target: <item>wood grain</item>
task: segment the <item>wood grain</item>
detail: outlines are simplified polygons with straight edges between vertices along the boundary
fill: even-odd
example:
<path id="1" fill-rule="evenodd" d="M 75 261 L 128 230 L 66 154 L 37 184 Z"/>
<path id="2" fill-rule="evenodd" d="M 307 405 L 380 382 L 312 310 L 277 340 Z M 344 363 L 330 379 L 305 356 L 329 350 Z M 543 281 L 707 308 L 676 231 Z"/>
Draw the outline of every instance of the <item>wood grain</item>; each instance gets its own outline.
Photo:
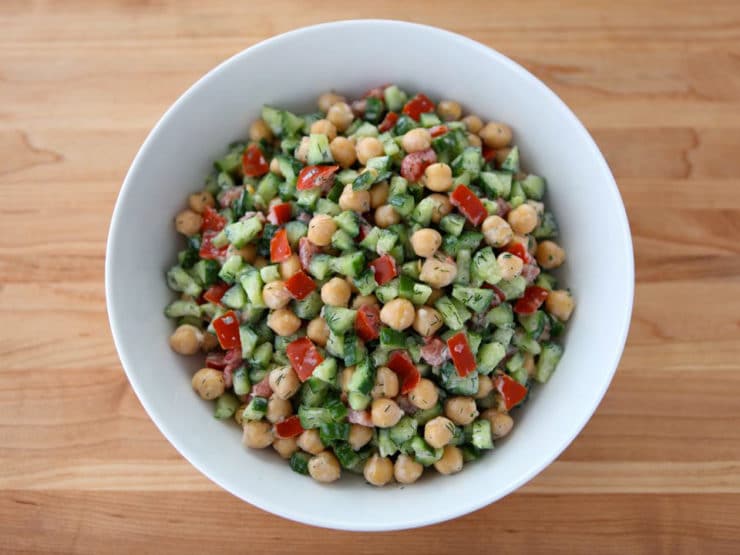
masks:
<path id="1" fill-rule="evenodd" d="M 513 1 L 432 2 L 379 0 L 372 3 L 300 2 L 129 0 L 103 2 L 6 0 L 0 4 L 0 182 L 4 200 L 0 209 L 0 412 L 0 551 L 37 553 L 226 552 L 353 552 L 499 553 L 735 553 L 740 542 L 740 239 L 740 5 L 735 1 Z M 239 501 L 206 480 L 175 452 L 147 418 L 123 375 L 108 329 L 103 290 L 104 252 L 109 218 L 125 171 L 151 126 L 181 92 L 216 63 L 268 36 L 317 22 L 358 17 L 393 17 L 446 27 L 497 48 L 532 70 L 561 96 L 583 120 L 606 155 L 627 206 L 634 239 L 637 281 L 634 315 L 626 352 L 611 388 L 587 428 L 554 464 L 516 493 L 490 507 L 448 523 L 413 531 L 363 536 L 315 529 L 278 519 Z"/>

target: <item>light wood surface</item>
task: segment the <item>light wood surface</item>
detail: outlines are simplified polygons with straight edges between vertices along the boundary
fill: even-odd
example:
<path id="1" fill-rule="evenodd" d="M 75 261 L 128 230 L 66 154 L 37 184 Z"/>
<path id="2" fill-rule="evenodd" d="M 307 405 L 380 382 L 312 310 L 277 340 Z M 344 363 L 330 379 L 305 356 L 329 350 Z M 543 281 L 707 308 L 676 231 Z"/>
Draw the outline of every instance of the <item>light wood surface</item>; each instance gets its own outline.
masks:
<path id="1" fill-rule="evenodd" d="M 467 2 L 377 0 L 373 2 L 184 2 L 136 0 L 105 2 L 4 0 L 0 8 L 0 415 L 0 552 L 131 553 L 237 552 L 476 553 L 737 553 L 740 548 L 740 18 L 740 2 L 696 0 L 559 2 L 510 0 Z M 175 452 L 147 417 L 127 383 L 110 336 L 104 303 L 103 272 L 106 229 L 123 176 L 141 141 L 169 104 L 203 73 L 232 54 L 271 35 L 316 22 L 357 17 L 387 17 L 425 22 L 460 32 L 502 51 L 535 72 L 573 108 L 596 138 L 611 165 L 627 206 L 634 237 L 637 282 L 633 324 L 622 363 L 609 392 L 586 429 L 555 463 L 519 491 L 492 506 L 449 523 L 413 531 L 363 536 L 315 529 L 283 520 L 244 504 L 205 479 Z"/>

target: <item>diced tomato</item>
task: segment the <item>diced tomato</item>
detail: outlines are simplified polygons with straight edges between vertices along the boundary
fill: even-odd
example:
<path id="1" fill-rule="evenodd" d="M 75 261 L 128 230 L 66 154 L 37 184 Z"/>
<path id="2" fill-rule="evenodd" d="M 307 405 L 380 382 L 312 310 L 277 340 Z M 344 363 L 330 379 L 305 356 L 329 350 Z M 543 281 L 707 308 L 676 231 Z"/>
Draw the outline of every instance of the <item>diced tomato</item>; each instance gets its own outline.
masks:
<path id="1" fill-rule="evenodd" d="M 317 187 L 323 187 L 325 184 L 333 182 L 334 175 L 340 167 L 336 165 L 329 166 L 323 165 L 315 165 L 302 168 L 298 176 L 296 186 L 297 190 L 308 190 Z"/>
<path id="2" fill-rule="evenodd" d="M 323 361 L 323 357 L 310 339 L 306 337 L 302 337 L 288 344 L 286 348 L 286 353 L 293 368 L 301 381 L 304 381 L 310 377 L 316 367 Z"/>
<path id="3" fill-rule="evenodd" d="M 220 215 L 217 211 L 209 206 L 206 206 L 202 214 L 202 218 L 201 231 L 211 230 L 216 231 L 222 230 L 226 224 L 226 219 Z"/>
<path id="4" fill-rule="evenodd" d="M 242 168 L 245 176 L 254 177 L 258 177 L 267 173 L 269 169 L 269 165 L 266 160 L 262 151 L 257 144 L 252 143 L 248 146 L 243 155 L 242 160 Z"/>
<path id="5" fill-rule="evenodd" d="M 229 245 L 219 248 L 213 245 L 212 240 L 220 232 L 212 230 L 203 231 L 201 238 L 201 246 L 199 252 L 199 256 L 204 259 L 219 260 L 225 257 Z"/>
<path id="6" fill-rule="evenodd" d="M 225 283 L 219 283 L 210 287 L 203 295 L 204 299 L 209 302 L 218 304 L 225 293 L 230 287 L 230 285 Z"/>
<path id="7" fill-rule="evenodd" d="M 220 207 L 225 208 L 230 207 L 232 203 L 241 197 L 244 191 L 244 186 L 236 186 L 228 189 L 218 195 L 218 202 Z"/>
<path id="8" fill-rule="evenodd" d="M 378 129 L 380 132 L 384 132 L 388 131 L 394 127 L 397 122 L 399 118 L 398 114 L 394 112 L 388 112 L 381 123 L 379 124 Z"/>
<path id="9" fill-rule="evenodd" d="M 518 314 L 532 314 L 539 308 L 546 299 L 549 293 L 547 289 L 537 286 L 530 286 L 525 289 L 524 295 L 521 298 L 517 300 L 514 306 L 513 311 Z"/>
<path id="10" fill-rule="evenodd" d="M 431 148 L 424 150 L 415 152 L 408 154 L 403 158 L 401 166 L 401 175 L 409 181 L 416 182 L 420 180 L 426 168 L 437 161 L 436 152 Z"/>
<path id="11" fill-rule="evenodd" d="M 271 262 L 274 263 L 285 261 L 293 254 L 287 236 L 287 230 L 283 228 L 277 231 L 273 236 L 270 243 L 270 248 Z"/>
<path id="12" fill-rule="evenodd" d="M 483 146 L 482 151 L 482 155 L 484 159 L 486 162 L 490 162 L 491 160 L 495 159 L 496 154 L 496 150 L 488 147 L 487 146 Z"/>
<path id="13" fill-rule="evenodd" d="M 213 320 L 213 323 L 219 343 L 223 349 L 241 349 L 239 329 L 239 321 L 234 311 L 230 310 L 220 317 Z"/>
<path id="14" fill-rule="evenodd" d="M 301 301 L 303 299 L 316 289 L 316 283 L 305 272 L 301 270 L 285 281 L 285 286 L 294 298 Z"/>
<path id="15" fill-rule="evenodd" d="M 350 423 L 372 428 L 374 426 L 372 421 L 371 414 L 369 410 L 364 410 L 360 411 L 356 410 L 349 410 L 347 416 L 348 422 Z"/>
<path id="16" fill-rule="evenodd" d="M 391 353 L 386 366 L 396 373 L 401 383 L 401 394 L 408 394 L 420 382 L 420 373 L 407 352 L 403 350 L 396 350 Z"/>
<path id="17" fill-rule="evenodd" d="M 447 341 L 447 345 L 454 365 L 459 376 L 464 377 L 476 370 L 477 365 L 475 357 L 471 350 L 465 333 L 461 331 L 451 337 Z"/>
<path id="18" fill-rule="evenodd" d="M 494 378 L 494 386 L 502 396 L 507 410 L 512 408 L 520 403 L 526 397 L 528 390 L 526 387 L 514 379 L 507 375 L 503 374 L 504 375 L 499 375 Z"/>
<path id="19" fill-rule="evenodd" d="M 292 212 L 292 208 L 291 203 L 283 203 L 274 205 L 270 208 L 267 220 L 274 225 L 281 225 L 291 220 Z"/>
<path id="20" fill-rule="evenodd" d="M 533 263 L 525 264 L 523 267 L 520 275 L 524 278 L 527 284 L 531 284 L 537 277 L 541 272 L 539 266 L 534 261 Z"/>
<path id="21" fill-rule="evenodd" d="M 233 385 L 233 372 L 242 364 L 241 348 L 236 349 L 232 349 L 227 352 L 224 357 L 225 366 L 223 370 L 223 375 L 226 387 L 229 388 Z"/>
<path id="22" fill-rule="evenodd" d="M 205 361 L 205 367 L 223 371 L 227 364 L 225 359 L 226 353 L 222 352 L 212 351 L 207 354 Z"/>
<path id="23" fill-rule="evenodd" d="M 398 275 L 397 267 L 395 259 L 386 253 L 368 264 L 374 274 L 375 280 L 378 285 L 384 285 Z"/>
<path id="24" fill-rule="evenodd" d="M 385 89 L 389 86 L 389 84 L 385 84 L 374 88 L 370 89 L 363 94 L 363 98 L 373 97 L 382 100 L 384 99 L 384 93 Z"/>
<path id="25" fill-rule="evenodd" d="M 432 138 L 436 138 L 437 137 L 443 135 L 449 131 L 449 128 L 445 125 L 441 124 L 443 125 L 437 125 L 430 128 L 429 131 Z"/>
<path id="26" fill-rule="evenodd" d="M 365 306 L 358 309 L 357 315 L 355 321 L 355 329 L 360 339 L 367 342 L 378 338 L 380 327 L 380 309 L 375 305 Z"/>
<path id="27" fill-rule="evenodd" d="M 514 255 L 520 258 L 526 264 L 531 262 L 531 257 L 526 248 L 525 245 L 517 241 L 513 241 L 504 247 L 505 251 Z"/>
<path id="28" fill-rule="evenodd" d="M 300 422 L 300 418 L 296 415 L 292 415 L 286 419 L 275 424 L 275 433 L 278 438 L 285 439 L 295 437 L 301 434 L 304 430 Z"/>
<path id="29" fill-rule="evenodd" d="M 433 366 L 439 366 L 445 363 L 449 358 L 449 350 L 445 342 L 435 336 L 430 338 L 425 338 L 425 345 L 421 347 L 421 357 L 429 364 Z"/>
<path id="30" fill-rule="evenodd" d="M 403 113 L 409 116 L 416 121 L 419 121 L 421 113 L 432 112 L 435 108 L 434 104 L 426 95 L 419 93 L 405 104 L 403 108 Z"/>
<path id="31" fill-rule="evenodd" d="M 258 383 L 253 385 L 250 393 L 253 396 L 259 397 L 268 398 L 272 395 L 273 391 L 269 383 L 269 371 L 266 376 Z"/>
<path id="32" fill-rule="evenodd" d="M 488 214 L 484 206 L 478 197 L 466 186 L 461 184 L 453 192 L 450 197 L 451 202 L 472 224 L 477 226 L 481 224 Z"/>
<path id="33" fill-rule="evenodd" d="M 313 256 L 320 251 L 320 248 L 312 243 L 307 237 L 302 237 L 299 241 L 298 249 L 299 253 L 299 257 L 303 270 L 308 271 L 312 260 Z"/>

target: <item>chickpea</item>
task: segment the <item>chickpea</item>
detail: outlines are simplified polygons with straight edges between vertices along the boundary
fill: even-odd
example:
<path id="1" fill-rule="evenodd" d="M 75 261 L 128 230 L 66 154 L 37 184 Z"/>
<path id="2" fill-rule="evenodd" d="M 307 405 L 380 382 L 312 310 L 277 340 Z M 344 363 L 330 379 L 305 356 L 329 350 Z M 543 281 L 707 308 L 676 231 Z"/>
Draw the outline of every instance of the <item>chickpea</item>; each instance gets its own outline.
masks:
<path id="1" fill-rule="evenodd" d="M 449 165 L 442 163 L 433 163 L 426 168 L 424 174 L 424 183 L 426 187 L 432 191 L 439 192 L 447 192 L 452 186 L 452 171 Z"/>
<path id="2" fill-rule="evenodd" d="M 370 202 L 372 208 L 377 208 L 381 206 L 386 204 L 389 196 L 389 185 L 387 181 L 383 181 L 373 186 L 370 190 Z"/>
<path id="3" fill-rule="evenodd" d="M 337 94 L 331 91 L 323 93 L 319 96 L 318 101 L 318 106 L 321 112 L 327 113 L 330 108 L 335 104 L 347 100 L 342 96 Z"/>
<path id="4" fill-rule="evenodd" d="M 264 257 L 260 256 L 255 258 L 254 262 L 251 264 L 258 270 L 268 265 L 268 260 Z"/>
<path id="5" fill-rule="evenodd" d="M 478 388 L 476 394 L 474 395 L 475 399 L 483 399 L 489 395 L 493 389 L 493 383 L 492 379 L 488 376 L 484 375 L 479 375 Z"/>
<path id="6" fill-rule="evenodd" d="M 383 306 L 380 312 L 380 319 L 383 323 L 396 330 L 401 331 L 411 326 L 415 317 L 415 310 L 413 304 L 409 300 L 401 298 L 397 298 L 390 301 Z"/>
<path id="7" fill-rule="evenodd" d="M 472 133 L 468 133 L 467 138 L 468 142 L 470 146 L 475 147 L 481 148 L 482 146 L 482 142 L 479 136 L 476 135 Z"/>
<path id="8" fill-rule="evenodd" d="M 403 417 L 404 413 L 397 403 L 390 399 L 386 398 L 373 399 L 371 406 L 371 418 L 374 426 L 381 428 L 388 428 L 394 426 Z"/>
<path id="9" fill-rule="evenodd" d="M 291 415 L 293 411 L 291 402 L 286 399 L 282 399 L 276 396 L 274 396 L 269 399 L 267 407 L 266 419 L 273 424 L 283 420 Z"/>
<path id="10" fill-rule="evenodd" d="M 364 306 L 379 306 L 379 303 L 376 297 L 372 294 L 368 295 L 360 295 L 356 296 L 352 303 L 352 309 L 358 309 Z"/>
<path id="11" fill-rule="evenodd" d="M 475 401 L 472 397 L 455 396 L 447 399 L 444 405 L 444 412 L 446 416 L 456 424 L 461 425 L 466 425 L 471 423 L 478 416 L 478 412 Z"/>
<path id="12" fill-rule="evenodd" d="M 204 211 L 206 207 L 215 207 L 215 200 L 213 196 L 210 192 L 206 191 L 202 191 L 197 193 L 191 194 L 189 198 L 189 205 L 191 209 L 195 212 L 200 214 Z"/>
<path id="13" fill-rule="evenodd" d="M 509 212 L 507 218 L 510 225 L 514 232 L 521 234 L 527 234 L 532 232 L 537 227 L 538 221 L 538 217 L 535 208 L 528 204 L 522 204 Z"/>
<path id="14" fill-rule="evenodd" d="M 443 217 L 451 213 L 452 209 L 452 205 L 448 195 L 439 193 L 432 193 L 427 198 L 434 200 L 434 205 L 431 218 L 432 222 L 436 224 L 440 222 Z"/>
<path id="15" fill-rule="evenodd" d="M 308 224 L 308 230 L 307 237 L 314 245 L 321 246 L 327 246 L 331 244 L 332 236 L 336 230 L 337 226 L 332 217 L 325 214 L 315 214 Z"/>
<path id="16" fill-rule="evenodd" d="M 436 385 L 430 380 L 426 378 L 422 378 L 419 382 L 409 393 L 408 399 L 413 405 L 422 410 L 426 410 L 435 406 L 438 401 L 438 391 Z"/>
<path id="17" fill-rule="evenodd" d="M 437 461 L 434 464 L 435 469 L 441 474 L 447 475 L 456 473 L 462 470 L 463 464 L 463 459 L 462 452 L 458 447 L 450 445 L 444 446 L 444 451 L 442 457 Z"/>
<path id="18" fill-rule="evenodd" d="M 295 438 L 278 438 L 273 441 L 272 447 L 282 458 L 286 459 L 290 459 L 293 454 L 298 451 L 297 442 Z"/>
<path id="19" fill-rule="evenodd" d="M 293 369 L 289 366 L 283 366 L 272 370 L 269 375 L 269 384 L 274 393 L 274 395 L 280 399 L 286 400 L 293 396 L 299 389 L 301 384 L 298 377 Z"/>
<path id="20" fill-rule="evenodd" d="M 393 464 L 389 458 L 381 457 L 376 453 L 366 462 L 363 470 L 363 474 L 367 482 L 376 486 L 384 486 L 392 480 L 393 476 Z"/>
<path id="21" fill-rule="evenodd" d="M 341 468 L 339 463 L 335 456 L 329 451 L 323 451 L 310 459 L 308 465 L 308 469 L 310 476 L 319 482 L 326 483 L 334 482 L 340 478 L 341 474 Z"/>
<path id="22" fill-rule="evenodd" d="M 364 426 L 357 424 L 351 424 L 348 441 L 353 450 L 357 451 L 370 442 L 373 436 L 373 428 Z"/>
<path id="23" fill-rule="evenodd" d="M 344 133 L 351 124 L 355 117 L 352 110 L 346 102 L 337 102 L 329 108 L 326 114 L 326 118 L 336 127 L 338 132 Z"/>
<path id="24" fill-rule="evenodd" d="M 422 474 L 424 469 L 423 465 L 417 462 L 411 457 L 405 454 L 400 454 L 396 460 L 394 467 L 394 476 L 396 481 L 403 484 L 411 484 L 418 480 Z"/>
<path id="25" fill-rule="evenodd" d="M 375 383 L 373 388 L 371 391 L 371 396 L 373 399 L 384 398 L 393 398 L 397 396 L 399 392 L 399 382 L 398 377 L 395 372 L 386 367 L 379 367 L 376 372 Z"/>
<path id="26" fill-rule="evenodd" d="M 512 149 L 507 147 L 508 148 L 497 149 L 495 154 L 496 158 L 496 161 L 499 165 L 503 163 L 506 159 L 510 153 Z"/>
<path id="27" fill-rule="evenodd" d="M 318 316 L 309 322 L 307 329 L 307 336 L 316 344 L 322 347 L 326 346 L 329 336 L 329 329 L 324 317 Z"/>
<path id="28" fill-rule="evenodd" d="M 512 229 L 508 222 L 499 216 L 495 215 L 487 217 L 483 222 L 481 229 L 484 235 L 486 241 L 490 246 L 498 248 L 502 247 L 509 243 L 513 235 Z"/>
<path id="29" fill-rule="evenodd" d="M 429 131 L 424 128 L 414 128 L 405 133 L 401 140 L 401 144 L 404 150 L 408 153 L 418 152 L 430 148 L 431 144 L 431 136 Z"/>
<path id="30" fill-rule="evenodd" d="M 192 236 L 199 232 L 202 224 L 202 219 L 199 213 L 189 209 L 186 209 L 178 214 L 175 219 L 175 227 L 177 232 L 187 236 Z"/>
<path id="31" fill-rule="evenodd" d="M 295 253 L 288 258 L 280 263 L 280 270 L 281 276 L 284 281 L 288 279 L 297 273 L 302 269 L 299 257 Z"/>
<path id="32" fill-rule="evenodd" d="M 313 455 L 316 455 L 322 452 L 325 448 L 320 439 L 318 430 L 314 429 L 309 429 L 300 434 L 297 439 L 297 444 L 299 448 Z"/>
<path id="33" fill-rule="evenodd" d="M 369 159 L 380 156 L 384 154 L 384 147 L 380 140 L 374 137 L 364 137 L 359 140 L 355 148 L 356 148 L 357 158 L 361 165 L 365 165 Z"/>
<path id="34" fill-rule="evenodd" d="M 523 263 L 522 259 L 508 252 L 503 252 L 496 258 L 500 269 L 501 277 L 505 280 L 509 280 L 521 274 Z"/>
<path id="35" fill-rule="evenodd" d="M 344 169 L 351 167 L 356 162 L 356 155 L 355 146 L 351 140 L 345 137 L 340 136 L 333 139 L 330 144 L 330 148 L 334 161 Z"/>
<path id="36" fill-rule="evenodd" d="M 269 170 L 270 172 L 275 174 L 281 177 L 283 176 L 279 161 L 277 157 L 275 157 L 270 161 Z"/>
<path id="37" fill-rule="evenodd" d="M 497 149 L 506 147 L 511 143 L 512 137 L 512 131 L 510 127 L 502 123 L 494 122 L 490 122 L 477 132 L 478 134 L 489 148 Z"/>
<path id="38" fill-rule="evenodd" d="M 536 259 L 540 266 L 545 269 L 553 269 L 562 265 L 565 259 L 565 251 L 556 243 L 549 240 L 545 240 L 538 244 L 536 251 Z"/>
<path id="39" fill-rule="evenodd" d="M 209 368 L 202 368 L 195 373 L 192 378 L 191 384 L 193 388 L 200 396 L 203 400 L 211 400 L 215 399 L 223 394 L 225 390 L 225 383 L 222 371 Z"/>
<path id="40" fill-rule="evenodd" d="M 431 257 L 424 260 L 419 279 L 435 288 L 440 288 L 448 286 L 453 282 L 457 275 L 457 265 L 451 258 Z"/>
<path id="41" fill-rule="evenodd" d="M 441 119 L 445 121 L 452 121 L 459 120 L 462 114 L 462 110 L 461 106 L 458 102 L 450 100 L 441 100 L 437 106 L 437 112 Z"/>
<path id="42" fill-rule="evenodd" d="M 427 258 L 435 254 L 443 242 L 441 235 L 438 231 L 431 228 L 423 228 L 415 232 L 414 232 L 410 239 L 412 247 L 417 256 Z"/>
<path id="43" fill-rule="evenodd" d="M 340 382 L 341 390 L 346 393 L 349 389 L 349 384 L 355 371 L 356 366 L 350 366 L 345 368 L 342 372 Z"/>
<path id="44" fill-rule="evenodd" d="M 290 308 L 285 307 L 270 312 L 267 318 L 267 325 L 277 334 L 281 336 L 288 336 L 297 332 L 301 325 L 301 321 L 293 312 Z"/>
<path id="45" fill-rule="evenodd" d="M 401 217 L 394 207 L 386 204 L 378 207 L 375 211 L 374 216 L 375 224 L 381 228 L 386 228 L 401 221 Z"/>
<path id="46" fill-rule="evenodd" d="M 336 138 L 337 134 L 337 130 L 335 126 L 331 122 L 326 119 L 321 119 L 312 123 L 310 130 L 310 134 L 321 134 L 327 136 L 328 140 L 331 141 Z"/>
<path id="47" fill-rule="evenodd" d="M 448 418 L 441 416 L 437 416 L 426 423 L 424 430 L 424 438 L 427 443 L 434 448 L 441 448 L 448 444 L 453 438 L 455 427 L 454 423 Z"/>
<path id="48" fill-rule="evenodd" d="M 354 191 L 351 184 L 347 184 L 343 190 L 338 202 L 342 210 L 351 210 L 360 213 L 367 212 L 370 208 L 370 193 L 367 191 Z"/>
<path id="49" fill-rule="evenodd" d="M 321 291 L 321 298 L 325 305 L 347 307 L 351 293 L 350 287 L 344 279 L 338 277 L 334 277 L 322 286 Z"/>
<path id="50" fill-rule="evenodd" d="M 484 418 L 488 420 L 491 426 L 491 433 L 493 438 L 496 439 L 506 436 L 510 432 L 513 427 L 513 420 L 509 414 L 493 409 L 488 409 L 481 414 L 481 418 Z"/>
<path id="51" fill-rule="evenodd" d="M 477 134 L 482 128 L 483 124 L 481 120 L 478 116 L 474 115 L 468 115 L 461 120 L 466 126 L 467 130 L 471 133 Z"/>
<path id="52" fill-rule="evenodd" d="M 289 303 L 292 298 L 292 296 L 283 281 L 275 281 L 266 284 L 262 290 L 263 299 L 268 308 L 273 309 L 279 309 L 284 307 Z"/>
<path id="53" fill-rule="evenodd" d="M 177 327 L 177 328 L 170 338 L 170 347 L 176 352 L 183 355 L 191 355 L 196 353 L 200 348 L 203 341 L 203 332 L 194 325 L 184 324 Z"/>
<path id="54" fill-rule="evenodd" d="M 257 142 L 262 140 L 269 141 L 273 139 L 273 134 L 270 128 L 263 119 L 256 119 L 251 125 L 249 131 L 249 136 L 250 140 Z"/>
<path id="55" fill-rule="evenodd" d="M 230 256 L 235 254 L 241 256 L 244 261 L 251 264 L 256 260 L 257 256 L 257 247 L 255 243 L 251 243 L 239 248 L 237 248 L 230 244 L 228 250 L 228 255 Z"/>
<path id="56" fill-rule="evenodd" d="M 429 306 L 422 306 L 417 309 L 413 324 L 413 329 L 418 333 L 424 337 L 428 337 L 434 335 L 443 325 L 443 319 L 440 313 L 435 309 Z"/>
<path id="57" fill-rule="evenodd" d="M 260 449 L 265 448 L 271 445 L 274 439 L 270 422 L 261 421 L 245 421 L 243 425 L 243 430 L 242 443 L 247 447 Z"/>
<path id="58" fill-rule="evenodd" d="M 545 302 L 545 306 L 548 312 L 562 321 L 566 321 L 570 318 L 575 306 L 574 300 L 570 293 L 566 290 L 554 290 L 549 293 Z"/>
<path id="59" fill-rule="evenodd" d="M 208 352 L 213 350 L 220 346 L 217 338 L 214 334 L 205 332 L 203 335 L 203 339 L 201 347 L 204 352 Z"/>
<path id="60" fill-rule="evenodd" d="M 299 144 L 296 148 L 294 153 L 294 157 L 300 161 L 305 164 L 307 160 L 309 148 L 309 137 L 303 137 Z"/>

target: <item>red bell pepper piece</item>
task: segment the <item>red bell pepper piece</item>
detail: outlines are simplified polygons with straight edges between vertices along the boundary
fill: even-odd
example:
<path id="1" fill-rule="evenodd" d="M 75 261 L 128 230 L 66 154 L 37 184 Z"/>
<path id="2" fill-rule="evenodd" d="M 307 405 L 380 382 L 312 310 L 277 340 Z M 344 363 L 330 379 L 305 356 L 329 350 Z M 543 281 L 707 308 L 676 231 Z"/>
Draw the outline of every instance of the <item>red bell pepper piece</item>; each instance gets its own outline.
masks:
<path id="1" fill-rule="evenodd" d="M 400 172 L 403 177 L 409 181 L 416 182 L 420 180 L 426 168 L 437 161 L 436 152 L 431 148 L 424 150 L 415 152 L 408 154 L 403 158 Z"/>
<path id="2" fill-rule="evenodd" d="M 220 231 L 226 226 L 226 219 L 219 214 L 216 210 L 209 206 L 206 206 L 202 214 L 202 218 L 201 231 L 211 230 L 214 231 Z"/>
<path id="3" fill-rule="evenodd" d="M 530 286 L 525 289 L 524 295 L 521 298 L 517 300 L 514 306 L 513 311 L 518 314 L 532 314 L 539 308 L 546 299 L 549 293 L 547 289 L 537 286 Z"/>
<path id="4" fill-rule="evenodd" d="M 450 197 L 451 202 L 472 224 L 477 226 L 481 224 L 488 214 L 484 206 L 478 197 L 466 186 L 461 184 L 453 192 Z"/>
<path id="5" fill-rule="evenodd" d="M 314 369 L 324 360 L 317 348 L 309 338 L 304 337 L 296 340 L 287 345 L 286 352 L 292 367 L 302 382 L 306 381 L 312 374 Z"/>
<path id="6" fill-rule="evenodd" d="M 340 167 L 336 165 L 329 166 L 323 165 L 315 165 L 302 168 L 297 178 L 296 187 L 299 190 L 308 190 L 317 187 L 322 187 L 332 180 L 333 182 L 334 174 Z"/>
<path id="7" fill-rule="evenodd" d="M 201 239 L 201 246 L 199 252 L 199 256 L 204 259 L 219 260 L 225 256 L 229 245 L 219 248 L 213 245 L 212 241 L 215 236 L 219 234 L 219 231 L 207 230 L 203 232 Z"/>
<path id="8" fill-rule="evenodd" d="M 374 305 L 366 305 L 359 308 L 357 314 L 355 321 L 355 329 L 359 338 L 366 342 L 379 338 L 380 324 L 380 310 L 378 306 Z"/>
<path id="9" fill-rule="evenodd" d="M 513 241 L 504 247 L 504 251 L 512 254 L 520 258 L 526 264 L 531 262 L 531 257 L 528 252 L 525 246 L 521 242 Z"/>
<path id="10" fill-rule="evenodd" d="M 402 111 L 416 121 L 419 121 L 421 113 L 432 112 L 435 108 L 434 104 L 428 97 L 421 93 L 419 93 L 405 104 Z"/>
<path id="11" fill-rule="evenodd" d="M 406 351 L 402 350 L 396 350 L 391 353 L 386 366 L 396 373 L 401 383 L 401 394 L 406 394 L 415 388 L 421 379 L 419 371 Z"/>
<path id="12" fill-rule="evenodd" d="M 269 169 L 269 165 L 266 160 L 261 150 L 258 145 L 253 143 L 248 146 L 243 155 L 242 160 L 242 168 L 245 176 L 254 177 L 258 177 L 267 173 Z"/>
<path id="13" fill-rule="evenodd" d="M 295 437 L 301 434 L 304 430 L 300 422 L 300 418 L 296 415 L 292 415 L 286 419 L 275 424 L 275 433 L 278 438 L 285 439 Z"/>
<path id="14" fill-rule="evenodd" d="M 368 264 L 374 274 L 375 280 L 378 285 L 384 285 L 398 275 L 397 267 L 395 259 L 386 253 Z"/>
<path id="15" fill-rule="evenodd" d="M 477 366 L 476 360 L 468 343 L 465 333 L 461 331 L 451 337 L 447 341 L 447 346 L 456 369 L 459 376 L 464 377 L 476 370 Z"/>
<path id="16" fill-rule="evenodd" d="M 291 203 L 283 203 L 274 205 L 270 208 L 267 220 L 274 225 L 281 225 L 289 221 L 292 216 L 292 208 Z"/>
<path id="17" fill-rule="evenodd" d="M 283 228 L 277 231 L 273 236 L 270 243 L 270 248 L 271 262 L 274 263 L 285 261 L 292 255 L 292 250 L 288 241 L 287 230 Z"/>
<path id="18" fill-rule="evenodd" d="M 520 403 L 526 397 L 528 390 L 526 387 L 508 375 L 503 374 L 495 377 L 494 380 L 494 386 L 496 389 L 502 396 L 507 410 L 509 410 Z"/>
<path id="19" fill-rule="evenodd" d="M 378 129 L 380 132 L 384 132 L 388 131 L 394 127 L 397 122 L 399 118 L 398 114 L 394 112 L 388 112 L 381 123 L 379 124 Z"/>
<path id="20" fill-rule="evenodd" d="M 316 289 L 316 283 L 305 272 L 301 270 L 285 281 L 285 286 L 294 298 L 301 300 L 303 299 Z"/>
<path id="21" fill-rule="evenodd" d="M 446 134 L 449 130 L 447 126 L 442 124 L 443 125 L 437 125 L 430 128 L 430 134 L 432 138 L 435 138 L 442 135 Z"/>
<path id="22" fill-rule="evenodd" d="M 214 320 L 213 325 L 220 345 L 224 350 L 235 349 L 241 349 L 239 329 L 239 321 L 234 311 L 230 310 L 220 317 Z"/>
<path id="23" fill-rule="evenodd" d="M 226 292 L 230 287 L 230 285 L 223 283 L 217 283 L 206 290 L 202 297 L 208 302 L 218 304 Z"/>

